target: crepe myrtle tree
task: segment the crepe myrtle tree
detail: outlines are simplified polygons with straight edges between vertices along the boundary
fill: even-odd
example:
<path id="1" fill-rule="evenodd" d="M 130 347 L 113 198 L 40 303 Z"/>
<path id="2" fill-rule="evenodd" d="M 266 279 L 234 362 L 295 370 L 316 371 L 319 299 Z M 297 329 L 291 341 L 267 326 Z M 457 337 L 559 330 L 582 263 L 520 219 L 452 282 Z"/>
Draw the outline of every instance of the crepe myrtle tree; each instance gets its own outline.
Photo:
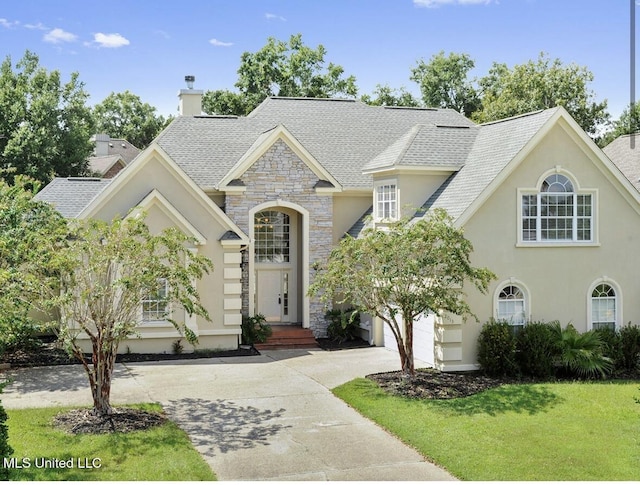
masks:
<path id="1" fill-rule="evenodd" d="M 190 251 L 188 247 L 190 239 L 175 228 L 168 228 L 158 234 L 152 234 L 144 221 L 144 213 L 122 219 L 115 218 L 110 222 L 92 219 L 72 222 L 66 247 L 57 253 L 51 265 L 53 281 L 42 287 L 51 291 L 43 297 L 49 306 L 57 309 L 60 315 L 59 338 L 68 352 L 80 360 L 87 374 L 93 398 L 93 414 L 105 416 L 112 414 L 110 396 L 114 365 L 119 345 L 124 339 L 136 335 L 141 319 L 143 301 L 152 298 L 157 304 L 153 309 L 160 312 L 163 319 L 170 321 L 191 344 L 197 343 L 197 336 L 184 323 L 171 318 L 180 307 L 190 316 L 195 314 L 209 319 L 208 312 L 200 302 L 195 282 L 214 268 L 208 258 Z M 86 357 L 78 341 L 80 334 L 89 339 L 91 346 L 91 359 Z"/>
<path id="2" fill-rule="evenodd" d="M 454 227 L 452 218 L 443 210 L 437 209 L 415 223 L 405 219 L 390 224 L 383 229 L 366 229 L 360 238 L 346 236 L 332 252 L 325 267 L 320 269 L 309 291 L 311 295 L 320 295 L 321 300 L 338 304 L 345 303 L 352 305 L 358 310 L 380 318 L 389 326 L 397 342 L 403 375 L 410 377 L 415 375 L 413 352 L 413 322 L 419 315 L 430 310 L 450 312 L 454 314 L 474 316 L 464 298 L 464 285 L 467 281 L 484 293 L 495 275 L 487 268 L 474 268 L 469 261 L 473 245 L 464 237 L 462 229 Z"/>

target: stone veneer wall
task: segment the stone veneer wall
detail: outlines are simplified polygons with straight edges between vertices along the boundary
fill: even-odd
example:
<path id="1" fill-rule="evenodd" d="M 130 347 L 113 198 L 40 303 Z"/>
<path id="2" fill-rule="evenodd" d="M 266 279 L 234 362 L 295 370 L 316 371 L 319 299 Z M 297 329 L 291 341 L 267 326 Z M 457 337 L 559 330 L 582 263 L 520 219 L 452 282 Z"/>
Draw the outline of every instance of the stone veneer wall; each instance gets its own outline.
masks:
<path id="1" fill-rule="evenodd" d="M 332 248 L 333 199 L 331 194 L 317 194 L 314 187 L 319 179 L 309 168 L 289 147 L 284 141 L 278 140 L 240 177 L 247 190 L 240 193 L 227 193 L 225 203 L 226 213 L 245 233 L 249 235 L 249 211 L 257 205 L 270 201 L 280 200 L 296 204 L 305 208 L 309 213 L 309 283 L 312 284 L 315 272 L 312 267 L 314 262 L 323 262 L 327 260 Z M 317 338 L 326 336 L 326 322 L 324 318 L 324 305 L 313 297 L 310 302 L 310 327 Z M 244 314 L 248 313 L 249 301 L 248 264 L 243 274 L 243 295 L 242 310 Z"/>

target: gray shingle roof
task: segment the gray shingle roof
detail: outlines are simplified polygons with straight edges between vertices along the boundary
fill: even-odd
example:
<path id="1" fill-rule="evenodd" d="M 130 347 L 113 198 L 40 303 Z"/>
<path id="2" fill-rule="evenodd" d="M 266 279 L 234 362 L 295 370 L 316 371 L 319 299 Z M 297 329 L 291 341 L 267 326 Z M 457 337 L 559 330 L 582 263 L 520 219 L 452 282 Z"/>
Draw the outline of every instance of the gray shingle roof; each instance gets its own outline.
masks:
<path id="1" fill-rule="evenodd" d="M 89 157 L 89 169 L 92 173 L 103 175 L 110 169 L 120 160 L 122 159 L 126 166 L 126 163 L 118 153 L 114 155 L 98 156 Z"/>
<path id="2" fill-rule="evenodd" d="M 640 133 L 629 135 L 624 135 L 617 138 L 603 149 L 604 152 L 637 189 L 640 190 Z"/>
<path id="3" fill-rule="evenodd" d="M 553 108 L 542 111 L 535 112 L 504 120 L 485 124 L 479 126 L 477 135 L 463 167 L 449 178 L 427 201 L 417 215 L 421 216 L 426 210 L 440 207 L 446 209 L 454 219 L 458 218 L 505 167 L 524 147 L 531 139 L 556 112 L 559 108 Z"/>
<path id="4" fill-rule="evenodd" d="M 34 198 L 51 204 L 66 218 L 76 218 L 88 204 L 114 180 L 112 179 L 82 178 L 54 178 L 51 182 L 38 193 Z"/>
<path id="5" fill-rule="evenodd" d="M 418 124 L 468 127 L 476 125 L 454 110 L 374 107 L 358 101 L 348 100 L 304 98 L 268 98 L 247 117 L 189 116 L 178 117 L 157 139 L 158 143 L 187 174 L 201 187 L 216 187 L 218 183 L 263 133 L 282 123 L 324 168 L 332 174 L 343 187 L 371 187 L 372 177 L 362 173 L 363 167 Z"/>

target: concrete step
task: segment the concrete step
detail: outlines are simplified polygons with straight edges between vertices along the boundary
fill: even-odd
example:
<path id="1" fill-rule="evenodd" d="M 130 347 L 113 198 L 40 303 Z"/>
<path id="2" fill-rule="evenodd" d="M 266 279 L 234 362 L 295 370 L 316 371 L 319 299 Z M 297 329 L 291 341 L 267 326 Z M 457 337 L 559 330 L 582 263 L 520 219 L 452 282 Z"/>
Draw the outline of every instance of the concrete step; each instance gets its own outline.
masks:
<path id="1" fill-rule="evenodd" d="M 272 325 L 272 335 L 268 338 L 266 342 L 253 345 L 256 349 L 261 350 L 289 349 L 310 348 L 318 348 L 317 343 L 310 329 L 304 329 L 300 326 L 284 325 Z"/>

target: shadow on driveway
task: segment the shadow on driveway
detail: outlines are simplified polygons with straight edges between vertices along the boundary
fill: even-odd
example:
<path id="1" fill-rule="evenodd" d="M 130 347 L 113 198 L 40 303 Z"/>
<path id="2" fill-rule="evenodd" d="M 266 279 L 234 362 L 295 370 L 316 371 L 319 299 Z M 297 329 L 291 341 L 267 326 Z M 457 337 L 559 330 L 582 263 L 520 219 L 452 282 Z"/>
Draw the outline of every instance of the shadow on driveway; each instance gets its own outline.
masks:
<path id="1" fill-rule="evenodd" d="M 273 410 L 261 410 L 251 406 L 240 406 L 230 401 L 220 400 L 211 401 L 202 399 L 186 398 L 170 401 L 163 406 L 170 418 L 180 426 L 190 437 L 192 442 L 204 456 L 215 456 L 216 451 L 223 453 L 244 449 L 253 448 L 259 445 L 269 445 L 270 439 L 288 426 L 271 422 L 282 417 L 285 409 Z"/>

